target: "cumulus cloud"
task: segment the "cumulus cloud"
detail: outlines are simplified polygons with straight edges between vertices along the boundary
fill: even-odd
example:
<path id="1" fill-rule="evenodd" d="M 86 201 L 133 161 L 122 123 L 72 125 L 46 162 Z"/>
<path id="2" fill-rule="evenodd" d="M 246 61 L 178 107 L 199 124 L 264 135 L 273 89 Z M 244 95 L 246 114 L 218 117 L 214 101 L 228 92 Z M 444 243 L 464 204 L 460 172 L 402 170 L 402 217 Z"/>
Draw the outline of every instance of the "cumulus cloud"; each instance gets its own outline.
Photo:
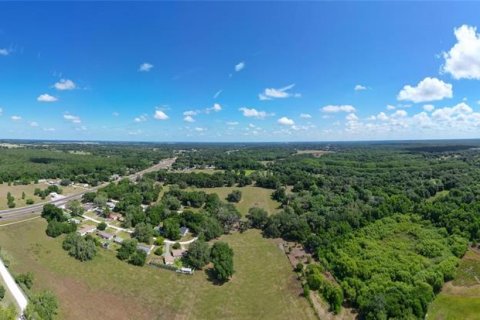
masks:
<path id="1" fill-rule="evenodd" d="M 242 61 L 235 65 L 235 71 L 238 72 L 244 69 L 246 65 L 244 61 Z"/>
<path id="2" fill-rule="evenodd" d="M 168 115 L 163 111 L 161 110 L 156 110 L 154 116 L 155 119 L 160 120 L 165 120 L 169 119 Z"/>
<path id="3" fill-rule="evenodd" d="M 430 112 L 434 110 L 435 109 L 434 105 L 430 104 L 427 104 L 423 106 L 423 110 L 428 111 L 426 112 Z"/>
<path id="4" fill-rule="evenodd" d="M 67 79 L 61 79 L 53 85 L 55 89 L 63 91 L 66 90 L 72 90 L 76 88 L 76 84 L 71 80 Z"/>
<path id="5" fill-rule="evenodd" d="M 390 116 L 395 117 L 405 117 L 409 114 L 404 110 L 398 110 L 396 111 Z"/>
<path id="6" fill-rule="evenodd" d="M 192 116 L 188 115 L 186 115 L 183 120 L 186 122 L 192 123 L 196 121 L 195 120 Z"/>
<path id="7" fill-rule="evenodd" d="M 243 114 L 243 116 L 247 117 L 251 117 L 259 119 L 262 119 L 271 114 L 266 113 L 268 112 L 263 111 L 259 111 L 253 108 L 249 108 L 243 107 L 239 109 Z"/>
<path id="8" fill-rule="evenodd" d="M 300 116 L 300 118 L 305 119 L 310 119 L 313 117 L 309 114 L 305 113 L 301 113 Z"/>
<path id="9" fill-rule="evenodd" d="M 356 109 L 351 105 L 329 105 L 322 107 L 322 109 L 321 110 L 326 113 L 334 113 L 343 112 L 352 113 L 356 111 Z"/>
<path id="10" fill-rule="evenodd" d="M 11 53 L 10 52 L 8 49 L 4 48 L 0 48 L 0 56 L 7 56 Z"/>
<path id="11" fill-rule="evenodd" d="M 476 27 L 466 25 L 462 25 L 461 27 L 455 29 L 454 32 L 457 42 L 448 52 L 444 52 L 443 56 L 445 60 L 442 70 L 447 73 L 451 74 L 456 79 L 480 79 L 480 34 L 477 33 Z"/>
<path id="12" fill-rule="evenodd" d="M 357 84 L 354 88 L 355 91 L 360 91 L 367 90 L 367 87 L 360 84 Z"/>
<path id="13" fill-rule="evenodd" d="M 405 85 L 402 89 L 397 96 L 397 99 L 401 101 L 408 100 L 416 103 L 432 101 L 441 100 L 445 98 L 451 98 L 453 95 L 452 89 L 452 85 L 444 82 L 436 78 L 427 77 L 421 81 L 414 87 L 410 85 Z"/>
<path id="14" fill-rule="evenodd" d="M 139 123 L 147 121 L 147 117 L 148 118 L 146 114 L 143 114 L 134 118 L 134 122 Z"/>
<path id="15" fill-rule="evenodd" d="M 79 116 L 72 115 L 72 114 L 67 113 L 63 115 L 64 119 L 68 121 L 76 124 L 80 124 L 81 122 L 81 120 Z"/>
<path id="16" fill-rule="evenodd" d="M 259 93 L 259 99 L 262 100 L 267 100 L 280 99 L 292 97 L 300 97 L 301 95 L 302 94 L 288 92 L 288 90 L 292 89 L 295 85 L 296 84 L 291 84 L 285 87 L 276 89 L 274 88 L 266 88 L 263 93 Z"/>
<path id="17" fill-rule="evenodd" d="M 138 71 L 141 72 L 148 72 L 155 66 L 149 63 L 145 62 L 146 63 L 142 63 L 139 67 Z"/>
<path id="18" fill-rule="evenodd" d="M 286 117 L 282 117 L 277 120 L 277 122 L 281 125 L 288 126 L 292 126 L 296 123 L 291 119 Z"/>
<path id="19" fill-rule="evenodd" d="M 358 118 L 354 113 L 350 113 L 345 117 L 347 121 L 357 121 L 358 119 Z"/>
<path id="20" fill-rule="evenodd" d="M 37 96 L 37 101 L 42 102 L 55 102 L 59 99 L 51 95 L 47 94 L 41 94 L 38 98 Z"/>
<path id="21" fill-rule="evenodd" d="M 216 103 L 210 108 L 206 108 L 205 110 L 205 114 L 206 112 L 207 114 L 213 111 L 214 112 L 218 112 L 222 110 L 222 108 L 220 104 Z"/>
<path id="22" fill-rule="evenodd" d="M 18 121 L 22 120 L 22 117 L 17 115 L 13 115 L 12 117 L 11 115 L 11 120 L 14 121 Z"/>

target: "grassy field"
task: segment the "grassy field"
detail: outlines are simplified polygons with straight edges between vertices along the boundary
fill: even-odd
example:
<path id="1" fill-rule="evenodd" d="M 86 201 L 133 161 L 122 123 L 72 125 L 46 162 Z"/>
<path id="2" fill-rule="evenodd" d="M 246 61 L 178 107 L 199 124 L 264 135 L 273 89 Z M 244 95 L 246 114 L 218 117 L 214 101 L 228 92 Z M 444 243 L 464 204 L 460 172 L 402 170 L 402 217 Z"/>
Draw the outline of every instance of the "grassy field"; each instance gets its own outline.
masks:
<path id="1" fill-rule="evenodd" d="M 278 202 L 271 199 L 271 195 L 274 191 L 274 190 L 250 186 L 244 187 L 230 187 L 208 188 L 198 189 L 209 193 L 217 193 L 221 199 L 225 201 L 225 199 L 229 193 L 230 193 L 234 190 L 240 190 L 242 193 L 242 198 L 240 202 L 235 204 L 235 205 L 242 215 L 246 215 L 251 207 L 259 207 L 264 209 L 270 214 L 271 214 L 277 211 L 280 205 Z"/>
<path id="2" fill-rule="evenodd" d="M 230 282 L 220 286 L 211 283 L 204 271 L 198 271 L 192 276 L 180 275 L 171 271 L 149 267 L 134 267 L 118 260 L 112 252 L 101 249 L 93 261 L 82 263 L 68 256 L 61 246 L 62 236 L 56 239 L 48 238 L 45 233 L 46 222 L 40 219 L 1 228 L 0 242 L 4 251 L 11 257 L 11 269 L 15 274 L 31 271 L 35 274 L 34 290 L 47 289 L 53 290 L 58 297 L 61 305 L 59 319 L 238 319 L 314 319 L 314 315 L 306 300 L 300 296 L 301 288 L 284 254 L 272 241 L 262 238 L 258 231 L 250 230 L 243 234 L 235 234 L 222 237 L 233 247 L 236 273 Z"/>
<path id="3" fill-rule="evenodd" d="M 0 305 L 3 307 L 7 307 L 12 304 L 13 305 L 18 309 L 18 308 L 13 297 L 10 293 L 5 284 L 3 281 L 3 280 L 0 276 L 0 285 L 1 285 L 6 289 L 5 296 L 0 302 Z"/>
<path id="4" fill-rule="evenodd" d="M 446 284 L 441 292 L 430 306 L 427 319 L 444 320 L 454 320 L 459 319 L 472 320 L 480 318 L 480 253 L 469 250 L 462 260 L 459 266 L 456 277 L 453 281 Z"/>
<path id="5" fill-rule="evenodd" d="M 10 192 L 15 198 L 16 207 L 21 207 L 26 206 L 26 199 L 33 199 L 35 203 L 39 203 L 47 200 L 47 199 L 42 201 L 40 197 L 34 196 L 34 192 L 35 188 L 45 189 L 49 185 L 45 183 L 32 184 L 26 185 L 21 185 L 13 186 L 15 185 L 8 186 L 7 182 L 2 184 L 0 184 L 0 210 L 7 209 L 7 193 Z M 84 190 L 79 187 L 62 187 L 63 194 L 68 194 Z M 25 192 L 25 199 L 22 200 L 22 192 Z"/>

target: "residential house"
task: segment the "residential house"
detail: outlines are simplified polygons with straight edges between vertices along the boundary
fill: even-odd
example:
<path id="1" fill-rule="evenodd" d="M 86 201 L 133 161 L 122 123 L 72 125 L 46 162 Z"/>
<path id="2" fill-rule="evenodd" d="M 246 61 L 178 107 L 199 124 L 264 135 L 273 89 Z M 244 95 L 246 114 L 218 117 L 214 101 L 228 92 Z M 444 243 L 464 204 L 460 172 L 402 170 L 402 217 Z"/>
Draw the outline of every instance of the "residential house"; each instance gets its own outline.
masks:
<path id="1" fill-rule="evenodd" d="M 137 247 L 137 249 L 144 251 L 147 255 L 150 254 L 150 253 L 154 246 L 150 245 L 142 244 L 138 244 Z"/>
<path id="2" fill-rule="evenodd" d="M 185 252 L 185 250 L 181 249 L 172 249 L 171 252 L 173 257 L 176 258 L 181 258 Z"/>
<path id="3" fill-rule="evenodd" d="M 112 240 L 115 236 L 112 234 L 108 233 L 104 231 L 99 231 L 98 230 L 97 235 L 106 240 Z"/>
<path id="4" fill-rule="evenodd" d="M 82 236 L 85 236 L 87 234 L 92 233 L 96 230 L 96 226 L 85 226 L 83 227 L 76 232 Z"/>
<path id="5" fill-rule="evenodd" d="M 185 235 L 189 232 L 189 228 L 183 226 L 183 227 L 180 228 L 180 233 L 181 237 L 187 236 Z"/>

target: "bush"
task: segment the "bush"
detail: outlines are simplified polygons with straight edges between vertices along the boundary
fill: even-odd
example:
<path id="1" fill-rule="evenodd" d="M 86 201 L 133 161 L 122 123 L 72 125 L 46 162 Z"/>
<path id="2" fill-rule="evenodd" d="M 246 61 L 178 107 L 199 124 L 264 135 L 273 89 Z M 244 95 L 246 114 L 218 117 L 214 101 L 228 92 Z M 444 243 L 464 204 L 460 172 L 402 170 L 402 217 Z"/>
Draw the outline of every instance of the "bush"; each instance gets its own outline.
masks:
<path id="1" fill-rule="evenodd" d="M 242 196 L 242 192 L 239 190 L 234 190 L 229 194 L 227 196 L 227 201 L 231 202 L 235 202 L 237 203 L 241 201 Z"/>
<path id="2" fill-rule="evenodd" d="M 97 225 L 97 229 L 101 231 L 103 231 L 107 228 L 107 224 L 106 223 L 102 221 L 103 222 L 101 222 Z"/>
<path id="3" fill-rule="evenodd" d="M 172 247 L 174 249 L 180 249 L 181 247 L 180 243 L 178 242 L 177 242 L 173 244 Z"/>
<path id="4" fill-rule="evenodd" d="M 28 289 L 31 289 L 33 285 L 33 281 L 34 277 L 32 273 L 30 272 L 29 272 L 25 274 L 20 274 L 15 277 L 15 281 L 19 284 L 24 286 Z"/>
<path id="5" fill-rule="evenodd" d="M 26 204 L 29 205 L 33 205 L 34 204 L 34 200 L 29 198 L 29 199 L 26 200 Z"/>
<path id="6" fill-rule="evenodd" d="M 0 301 L 3 300 L 3 299 L 5 295 L 5 289 L 3 285 L 0 285 Z"/>
<path id="7" fill-rule="evenodd" d="M 155 249 L 154 254 L 158 256 L 161 256 L 163 253 L 163 247 L 159 247 Z"/>
<path id="8" fill-rule="evenodd" d="M 91 260 L 96 256 L 97 250 L 95 241 L 92 237 L 84 238 L 79 235 L 75 233 L 69 233 L 65 239 L 62 244 L 63 249 L 68 251 L 69 255 L 72 256 L 78 260 L 82 261 L 86 261 Z"/>

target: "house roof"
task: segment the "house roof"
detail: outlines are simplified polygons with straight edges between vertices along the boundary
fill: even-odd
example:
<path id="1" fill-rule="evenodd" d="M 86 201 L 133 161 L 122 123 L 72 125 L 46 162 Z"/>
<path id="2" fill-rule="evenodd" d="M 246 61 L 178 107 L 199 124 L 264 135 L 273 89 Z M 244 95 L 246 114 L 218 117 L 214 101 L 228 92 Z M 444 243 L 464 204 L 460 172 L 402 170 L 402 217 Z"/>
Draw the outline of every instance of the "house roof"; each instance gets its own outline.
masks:
<path id="1" fill-rule="evenodd" d="M 184 251 L 185 250 L 179 249 L 173 249 L 171 250 L 173 257 L 181 257 L 183 255 Z"/>
<path id="2" fill-rule="evenodd" d="M 96 226 L 85 226 L 78 230 L 79 233 L 86 233 L 91 232 L 95 230 L 96 230 Z"/>
<path id="3" fill-rule="evenodd" d="M 105 238 L 110 238 L 114 237 L 114 235 L 104 231 L 98 231 L 97 234 L 102 237 Z"/>

